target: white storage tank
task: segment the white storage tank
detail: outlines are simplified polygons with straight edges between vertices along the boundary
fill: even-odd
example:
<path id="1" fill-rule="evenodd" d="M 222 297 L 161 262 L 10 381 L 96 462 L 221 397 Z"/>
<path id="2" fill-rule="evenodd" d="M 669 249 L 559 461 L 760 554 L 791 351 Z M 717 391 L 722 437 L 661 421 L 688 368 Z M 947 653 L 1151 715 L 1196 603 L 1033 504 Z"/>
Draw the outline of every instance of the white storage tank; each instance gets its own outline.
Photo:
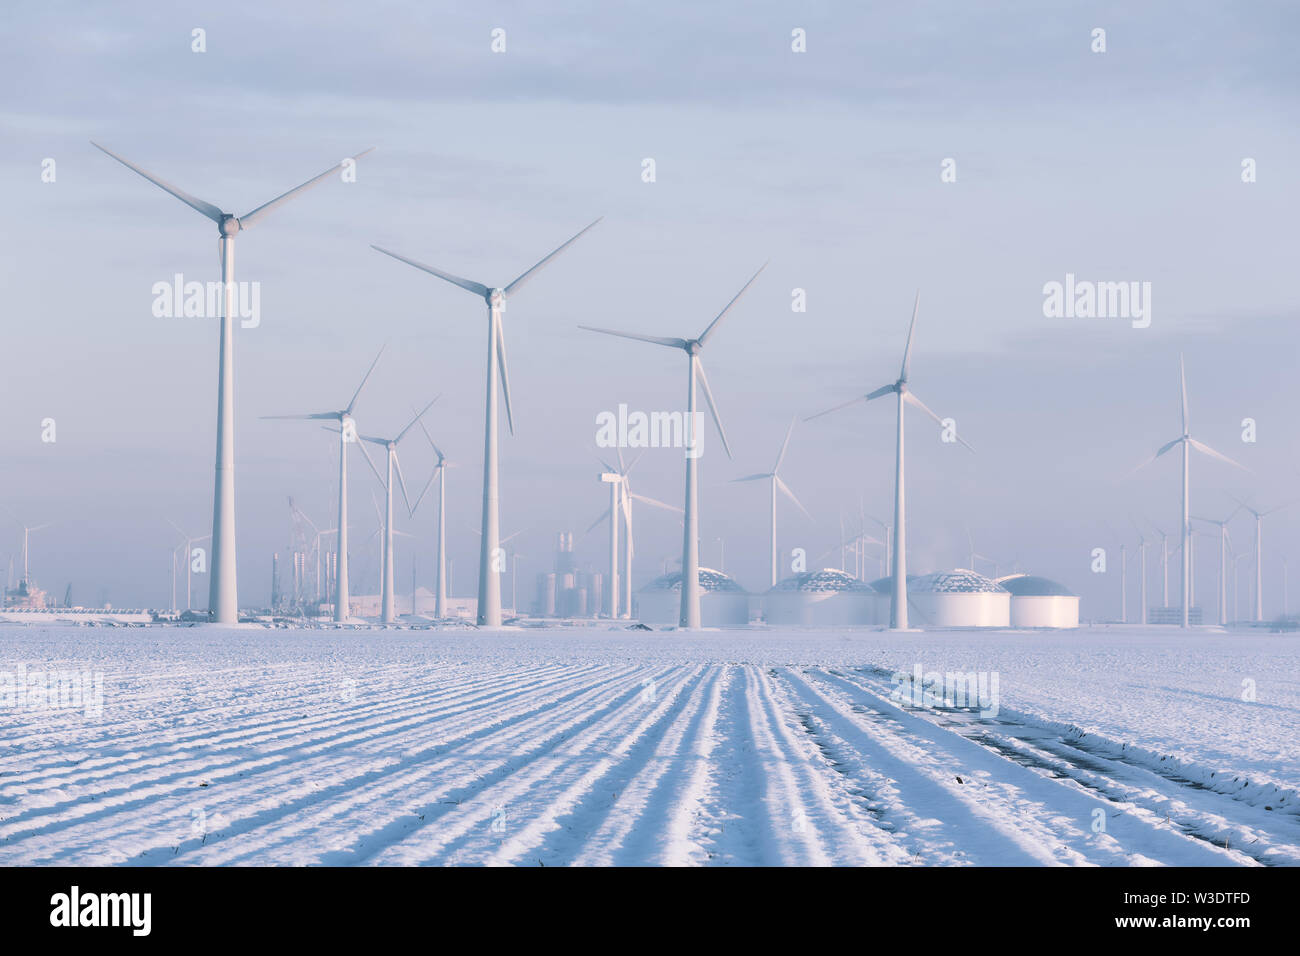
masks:
<path id="1" fill-rule="evenodd" d="M 832 626 L 839 625 L 871 625 L 877 623 L 877 593 L 873 587 L 840 570 L 822 569 L 792 576 L 780 582 L 763 596 L 763 618 L 768 625 Z"/>
<path id="2" fill-rule="evenodd" d="M 749 595 L 737 582 L 722 572 L 700 567 L 699 576 L 701 595 L 701 624 L 705 627 L 747 627 L 749 623 Z M 676 571 L 653 580 L 638 592 L 638 617 L 641 622 L 650 625 L 678 625 L 680 620 L 681 584 L 681 571 Z"/>
<path id="3" fill-rule="evenodd" d="M 1050 579 L 1024 574 L 1019 574 L 999 579 L 999 584 L 1011 594 L 1010 626 L 1018 628 L 1077 628 L 1079 624 L 1079 598 L 1063 585 Z"/>
<path id="4" fill-rule="evenodd" d="M 996 582 L 974 571 L 961 568 L 918 577 L 908 581 L 909 623 L 920 627 L 1010 627 L 1011 594 Z"/>

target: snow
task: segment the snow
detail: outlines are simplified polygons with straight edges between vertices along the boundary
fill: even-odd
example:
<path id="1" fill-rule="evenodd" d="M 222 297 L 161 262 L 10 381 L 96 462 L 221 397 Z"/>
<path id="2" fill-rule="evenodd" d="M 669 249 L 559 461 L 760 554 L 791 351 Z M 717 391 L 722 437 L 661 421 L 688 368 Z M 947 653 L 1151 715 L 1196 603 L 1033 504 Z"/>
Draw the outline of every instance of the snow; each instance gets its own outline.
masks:
<path id="1" fill-rule="evenodd" d="M 1060 632 L 891 632 L 841 628 L 683 632 L 595 628 L 280 630 L 275 629 L 0 627 L 0 865 L 494 864 L 849 865 L 979 864 L 1300 865 L 1300 639 L 1287 635 L 1195 632 L 1156 628 Z M 917 708 L 893 675 L 971 671 L 996 676 L 997 708 Z M 15 675 L 63 670 L 102 678 L 102 713 L 88 700 L 64 707 L 13 698 Z"/>

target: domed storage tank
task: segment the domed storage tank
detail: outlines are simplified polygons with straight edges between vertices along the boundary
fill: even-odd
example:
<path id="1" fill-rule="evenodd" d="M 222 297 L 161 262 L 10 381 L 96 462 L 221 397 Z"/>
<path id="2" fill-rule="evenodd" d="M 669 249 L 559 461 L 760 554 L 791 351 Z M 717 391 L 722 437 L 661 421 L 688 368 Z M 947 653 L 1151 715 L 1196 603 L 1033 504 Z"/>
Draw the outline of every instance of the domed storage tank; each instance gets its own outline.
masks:
<path id="1" fill-rule="evenodd" d="M 920 627 L 1010 627 L 1011 594 L 994 581 L 969 569 L 954 569 L 908 580 L 909 623 Z"/>
<path id="2" fill-rule="evenodd" d="M 773 626 L 789 625 L 804 626 L 870 625 L 877 623 L 877 592 L 871 585 L 860 581 L 843 571 L 832 569 L 822 569 L 792 576 L 780 582 L 763 596 L 763 616 L 766 623 Z"/>
<path id="3" fill-rule="evenodd" d="M 1079 598 L 1062 584 L 1046 578 L 1024 574 L 1020 574 L 999 579 L 999 584 L 1011 594 L 1010 626 L 1017 628 L 1077 628 L 1079 624 Z"/>
<path id="4" fill-rule="evenodd" d="M 733 579 L 719 571 L 701 567 L 699 573 L 701 596 L 701 624 L 705 627 L 746 627 L 749 623 L 749 594 Z M 638 592 L 638 618 L 643 623 L 653 625 L 678 625 L 680 620 L 681 572 L 676 571 L 653 580 Z"/>

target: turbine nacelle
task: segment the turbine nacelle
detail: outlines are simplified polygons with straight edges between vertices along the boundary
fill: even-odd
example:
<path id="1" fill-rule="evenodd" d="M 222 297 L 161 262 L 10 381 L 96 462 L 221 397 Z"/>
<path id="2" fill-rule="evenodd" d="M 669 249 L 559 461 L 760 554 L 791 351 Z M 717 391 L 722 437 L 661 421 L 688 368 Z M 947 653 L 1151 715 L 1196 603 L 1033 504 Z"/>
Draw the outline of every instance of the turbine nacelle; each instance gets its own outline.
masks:
<path id="1" fill-rule="evenodd" d="M 220 235 L 224 238 L 231 238 L 241 231 L 241 225 L 239 220 L 236 216 L 228 214 L 224 214 L 218 223 Z"/>
<path id="2" fill-rule="evenodd" d="M 683 347 L 686 352 L 691 355 L 698 355 L 702 349 L 702 343 L 696 339 L 691 339 L 686 341 Z"/>
<path id="3" fill-rule="evenodd" d="M 506 299 L 504 290 L 500 288 L 491 288 L 484 297 L 491 309 L 498 310 L 504 310 Z"/>

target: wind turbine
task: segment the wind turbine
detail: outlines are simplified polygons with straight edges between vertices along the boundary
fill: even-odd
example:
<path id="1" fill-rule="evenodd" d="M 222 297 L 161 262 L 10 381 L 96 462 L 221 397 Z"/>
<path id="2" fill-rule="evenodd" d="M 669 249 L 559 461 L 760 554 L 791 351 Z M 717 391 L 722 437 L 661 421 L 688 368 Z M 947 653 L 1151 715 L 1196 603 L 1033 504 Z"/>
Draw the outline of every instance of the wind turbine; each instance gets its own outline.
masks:
<path id="1" fill-rule="evenodd" d="M 395 470 L 409 514 L 413 511 L 404 481 L 396 447 L 436 401 L 436 396 L 394 438 L 384 438 L 359 434 L 360 442 L 358 446 L 375 476 L 385 488 L 386 498 L 383 522 L 384 536 L 384 554 L 381 607 L 382 624 L 391 624 L 396 620 L 395 606 L 393 516 L 393 478 Z M 380 473 L 365 448 L 366 442 L 382 446 L 386 451 L 386 477 Z"/>
<path id="2" fill-rule="evenodd" d="M 896 438 L 896 470 L 892 572 L 891 629 L 908 630 L 906 583 L 905 478 L 904 473 L 904 408 L 907 403 L 921 410 L 944 428 L 944 421 L 921 401 L 908 387 L 908 376 L 911 350 L 919 307 L 919 295 L 918 291 L 901 366 L 900 375 L 896 382 L 878 388 L 862 397 L 845 402 L 812 416 L 808 420 L 839 410 L 862 400 L 867 402 L 892 393 L 897 395 Z M 972 451 L 970 444 L 957 436 L 959 442 Z"/>
<path id="3" fill-rule="evenodd" d="M 423 422 L 419 421 L 420 426 L 437 457 L 437 463 L 429 480 L 410 510 L 414 513 L 434 480 L 438 480 L 438 524 L 436 574 L 435 618 L 444 619 L 447 590 L 446 522 L 445 469 L 455 466 L 445 456 L 433 440 Z"/>
<path id="4" fill-rule="evenodd" d="M 193 557 L 193 544 L 209 539 L 211 535 L 205 535 L 198 537 L 193 537 L 183 530 L 174 522 L 167 518 L 169 524 L 184 539 L 187 580 L 186 589 L 186 610 L 192 610 L 192 579 Z"/>
<path id="5" fill-rule="evenodd" d="M 384 351 L 385 345 L 380 350 L 366 373 L 347 406 L 343 410 L 294 415 L 262 416 L 266 419 L 285 420 L 324 420 L 339 422 L 339 507 L 334 621 L 341 624 L 348 619 L 350 595 L 348 576 L 347 464 L 347 445 L 357 440 L 353 411 L 361 393 Z"/>
<path id="6" fill-rule="evenodd" d="M 544 266 L 599 222 L 602 216 L 577 233 L 504 287 L 492 287 L 448 273 L 375 245 L 375 250 L 460 287 L 484 299 L 487 305 L 488 332 L 483 501 L 477 618 L 478 625 L 495 627 L 501 625 L 500 577 L 494 563 L 499 547 L 498 438 L 497 390 L 499 373 L 500 387 L 504 397 L 509 430 L 514 434 L 502 316 L 508 298 Z"/>
<path id="7" fill-rule="evenodd" d="M 1255 612 L 1254 621 L 1263 622 L 1262 587 L 1262 518 L 1286 507 L 1286 504 L 1279 505 L 1264 511 L 1260 511 L 1247 503 L 1234 497 L 1241 508 L 1249 512 L 1255 519 L 1255 551 L 1254 555 L 1255 571 Z"/>
<path id="8" fill-rule="evenodd" d="M 1136 521 L 1130 517 L 1130 520 L 1139 536 L 1139 560 L 1140 580 L 1139 585 L 1140 615 L 1140 623 L 1145 626 L 1148 622 L 1147 567 L 1146 563 L 1147 549 L 1147 543 L 1144 533 Z"/>
<path id="9" fill-rule="evenodd" d="M 771 586 L 775 587 L 778 582 L 778 558 L 776 524 L 778 490 L 787 496 L 810 521 L 812 517 L 779 475 L 779 470 L 786 454 L 796 420 L 793 416 L 771 472 L 754 474 L 732 480 L 742 482 L 765 480 L 769 482 L 770 494 L 770 572 Z"/>
<path id="10" fill-rule="evenodd" d="M 1161 446 L 1151 458 L 1139 466 L 1139 470 L 1174 448 L 1181 446 L 1182 454 L 1182 506 L 1180 536 L 1182 576 L 1181 605 L 1181 626 L 1187 629 L 1190 625 L 1191 574 L 1191 549 L 1188 543 L 1191 531 L 1189 493 L 1190 453 L 1193 448 L 1208 456 L 1246 470 L 1243 466 L 1190 436 L 1184 359 L 1180 353 L 1180 370 L 1182 425 L 1182 434 Z"/>
<path id="11" fill-rule="evenodd" d="M 373 147 L 339 163 L 300 185 L 239 217 L 227 213 L 218 207 L 185 192 L 93 141 L 92 145 L 214 222 L 218 226 L 223 299 L 219 351 L 216 458 L 209 611 L 216 623 L 233 624 L 238 622 L 236 567 L 234 492 L 234 419 L 233 326 L 235 286 L 234 271 L 234 239 L 239 232 L 250 227 L 274 209 L 370 152 Z"/>
<path id="12" fill-rule="evenodd" d="M 1217 526 L 1219 530 L 1220 546 L 1218 612 L 1219 624 L 1224 627 L 1227 623 L 1227 559 L 1230 543 L 1228 525 L 1240 507 L 1223 520 L 1212 519 L 1198 516 L 1192 516 L 1193 520 L 1197 520 Z"/>
<path id="13" fill-rule="evenodd" d="M 622 592 L 620 617 L 630 618 L 632 601 L 631 568 L 634 553 L 632 511 L 632 502 L 636 501 L 661 509 L 682 514 L 682 509 L 634 492 L 630 485 L 630 472 L 640 458 L 640 454 L 630 463 L 626 462 L 621 449 L 616 448 L 618 464 L 617 469 L 605 459 L 598 459 L 607 473 L 614 473 L 621 481 L 620 508 L 624 528 L 623 541 L 623 563 L 620 578 Z M 610 515 L 611 511 L 607 509 L 587 530 L 588 534 Z"/>
<path id="14" fill-rule="evenodd" d="M 700 358 L 700 353 L 721 322 L 766 267 L 765 262 L 697 338 L 687 339 L 644 335 L 588 326 L 579 326 L 587 330 L 683 350 L 688 358 L 688 379 L 685 430 L 686 436 L 683 552 L 679 627 L 695 630 L 700 629 L 699 545 L 698 480 L 696 462 L 702 450 L 699 444 L 696 407 L 697 382 L 701 387 L 728 457 L 732 457 L 722 424 Z"/>
<path id="15" fill-rule="evenodd" d="M 29 536 L 31 532 L 41 530 L 50 527 L 49 522 L 34 526 L 28 526 L 20 524 L 23 529 L 23 544 L 22 551 L 23 573 L 23 581 L 26 588 L 30 592 L 32 588 L 29 570 Z"/>

